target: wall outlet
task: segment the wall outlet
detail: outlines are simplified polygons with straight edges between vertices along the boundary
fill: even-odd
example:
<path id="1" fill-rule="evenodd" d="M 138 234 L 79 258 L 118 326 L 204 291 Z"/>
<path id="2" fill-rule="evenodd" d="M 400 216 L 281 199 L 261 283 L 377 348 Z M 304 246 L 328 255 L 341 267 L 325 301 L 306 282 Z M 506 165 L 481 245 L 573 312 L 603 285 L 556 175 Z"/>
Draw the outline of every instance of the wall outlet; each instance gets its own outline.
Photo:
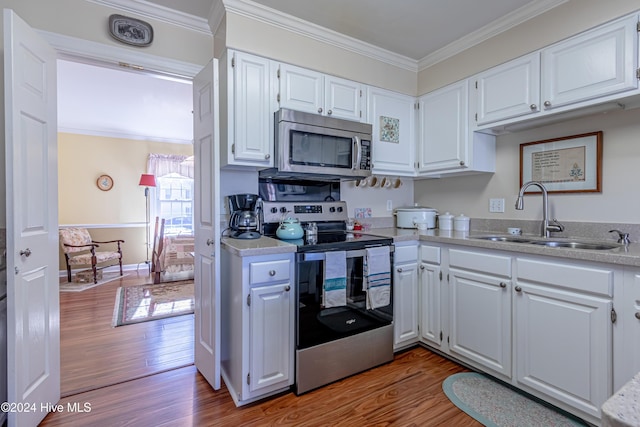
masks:
<path id="1" fill-rule="evenodd" d="M 493 198 L 489 200 L 489 212 L 496 213 L 504 213 L 505 211 L 505 199 L 503 198 Z"/>
<path id="2" fill-rule="evenodd" d="M 393 209 L 393 205 L 392 200 L 387 200 L 387 206 L 386 204 L 387 208 L 386 207 L 387 211 L 392 211 Z"/>

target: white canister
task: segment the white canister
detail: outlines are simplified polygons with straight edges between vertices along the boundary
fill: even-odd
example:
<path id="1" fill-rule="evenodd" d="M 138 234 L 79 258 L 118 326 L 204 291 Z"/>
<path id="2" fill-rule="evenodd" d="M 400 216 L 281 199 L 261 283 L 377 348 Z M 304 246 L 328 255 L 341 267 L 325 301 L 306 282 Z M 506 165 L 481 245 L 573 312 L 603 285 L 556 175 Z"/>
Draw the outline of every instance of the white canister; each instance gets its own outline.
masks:
<path id="1" fill-rule="evenodd" d="M 463 215 L 465 214 L 459 214 L 461 215 L 455 217 L 453 221 L 454 223 L 454 230 L 457 231 L 469 231 L 470 227 L 470 218 L 465 216 Z"/>
<path id="2" fill-rule="evenodd" d="M 454 216 L 448 212 L 444 212 L 446 213 L 438 216 L 438 228 L 441 230 L 452 230 L 453 228 L 453 220 Z"/>

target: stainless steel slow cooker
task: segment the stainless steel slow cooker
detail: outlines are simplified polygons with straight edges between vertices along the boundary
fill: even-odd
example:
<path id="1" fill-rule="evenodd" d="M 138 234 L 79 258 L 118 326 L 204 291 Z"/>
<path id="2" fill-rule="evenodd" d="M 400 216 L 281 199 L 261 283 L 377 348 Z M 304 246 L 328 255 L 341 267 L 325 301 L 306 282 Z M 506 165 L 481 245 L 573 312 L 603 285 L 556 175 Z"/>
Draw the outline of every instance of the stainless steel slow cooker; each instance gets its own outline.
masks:
<path id="1" fill-rule="evenodd" d="M 427 223 L 427 228 L 432 229 L 436 227 L 436 220 L 437 210 L 432 208 L 415 205 L 416 206 L 409 207 L 395 208 L 394 214 L 396 217 L 396 227 L 401 228 L 417 228 L 417 223 Z"/>

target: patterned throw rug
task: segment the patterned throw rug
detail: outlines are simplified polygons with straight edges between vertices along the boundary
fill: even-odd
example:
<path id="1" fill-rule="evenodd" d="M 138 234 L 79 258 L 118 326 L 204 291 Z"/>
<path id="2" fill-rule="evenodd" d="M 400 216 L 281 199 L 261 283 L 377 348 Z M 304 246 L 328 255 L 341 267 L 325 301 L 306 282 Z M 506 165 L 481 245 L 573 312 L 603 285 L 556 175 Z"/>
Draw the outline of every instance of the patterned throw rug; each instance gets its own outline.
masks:
<path id="1" fill-rule="evenodd" d="M 194 280 L 185 281 L 122 287 L 117 290 L 112 326 L 114 327 L 188 314 L 194 313 Z"/>
<path id="2" fill-rule="evenodd" d="M 443 381 L 443 389 L 448 398 L 460 409 L 487 427 L 563 426 L 584 426 L 588 425 L 569 414 L 533 399 L 509 387 L 505 386 L 485 375 L 473 372 L 453 374 Z"/>

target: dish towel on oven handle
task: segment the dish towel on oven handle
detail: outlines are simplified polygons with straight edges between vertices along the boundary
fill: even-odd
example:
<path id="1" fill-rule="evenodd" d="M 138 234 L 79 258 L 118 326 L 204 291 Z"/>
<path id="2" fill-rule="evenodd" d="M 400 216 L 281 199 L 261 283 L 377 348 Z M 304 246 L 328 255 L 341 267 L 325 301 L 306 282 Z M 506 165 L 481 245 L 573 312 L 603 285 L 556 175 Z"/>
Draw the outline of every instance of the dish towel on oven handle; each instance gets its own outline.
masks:
<path id="1" fill-rule="evenodd" d="M 346 251 L 331 251 L 325 253 L 324 272 L 323 295 L 324 308 L 345 306 L 347 302 L 346 293 Z"/>
<path id="2" fill-rule="evenodd" d="M 365 280 L 367 296 L 366 301 L 367 309 L 374 309 L 384 307 L 391 303 L 391 284 L 390 261 L 390 250 L 389 246 L 366 248 L 365 275 Z"/>

